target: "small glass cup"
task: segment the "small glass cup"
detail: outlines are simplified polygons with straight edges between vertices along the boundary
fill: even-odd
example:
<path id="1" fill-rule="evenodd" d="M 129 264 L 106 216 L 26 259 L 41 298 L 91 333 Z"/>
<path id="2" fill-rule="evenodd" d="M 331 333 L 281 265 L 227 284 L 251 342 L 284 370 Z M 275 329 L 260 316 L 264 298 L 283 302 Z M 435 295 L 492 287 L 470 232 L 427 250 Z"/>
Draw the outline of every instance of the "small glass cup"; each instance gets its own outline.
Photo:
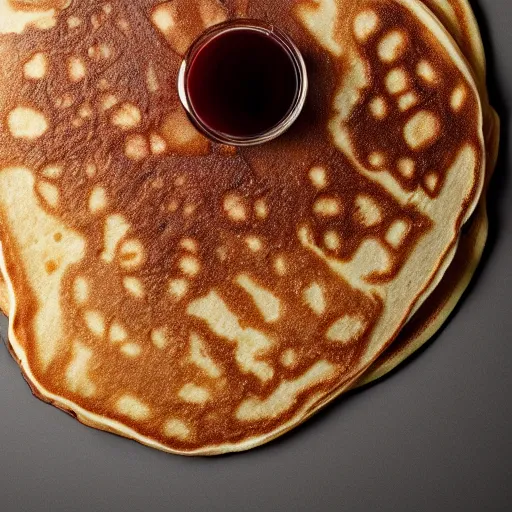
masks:
<path id="1" fill-rule="evenodd" d="M 306 66 L 300 51 L 288 35 L 275 27 L 258 20 L 242 19 L 222 23 L 214 26 L 202 33 L 190 47 L 180 67 L 178 78 L 178 91 L 180 100 L 189 117 L 198 130 L 213 141 L 228 145 L 239 146 L 249 146 L 261 144 L 272 140 L 283 134 L 296 121 L 302 110 L 305 103 L 308 89 L 308 79 Z M 254 135 L 244 136 L 237 136 L 217 131 L 205 123 L 195 110 L 188 91 L 188 74 L 195 57 L 202 48 L 215 38 L 229 31 L 248 30 L 257 31 L 272 38 L 286 51 L 295 69 L 297 85 L 295 96 L 286 115 L 276 124 L 264 131 Z"/>

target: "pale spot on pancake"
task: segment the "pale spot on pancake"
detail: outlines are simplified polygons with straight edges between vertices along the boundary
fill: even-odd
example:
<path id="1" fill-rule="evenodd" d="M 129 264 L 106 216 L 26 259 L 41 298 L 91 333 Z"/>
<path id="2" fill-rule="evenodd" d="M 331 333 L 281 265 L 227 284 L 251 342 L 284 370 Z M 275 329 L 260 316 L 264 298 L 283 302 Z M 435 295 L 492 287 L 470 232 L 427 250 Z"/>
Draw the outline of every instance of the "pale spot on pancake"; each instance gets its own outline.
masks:
<path id="1" fill-rule="evenodd" d="M 284 276 L 285 275 L 287 271 L 287 267 L 285 258 L 283 256 L 279 256 L 274 259 L 274 269 L 276 273 L 280 276 Z"/>
<path id="2" fill-rule="evenodd" d="M 185 185 L 186 181 L 186 177 L 183 175 L 179 176 L 174 180 L 175 187 L 181 187 Z"/>
<path id="3" fill-rule="evenodd" d="M 369 155 L 368 159 L 370 164 L 374 167 L 381 167 L 385 164 L 386 160 L 386 159 L 383 153 L 377 152 L 373 152 Z"/>
<path id="4" fill-rule="evenodd" d="M 159 89 L 159 85 L 157 76 L 153 64 L 150 63 L 146 71 L 146 85 L 149 92 L 154 93 L 158 91 Z"/>
<path id="5" fill-rule="evenodd" d="M 215 291 L 211 291 L 208 295 L 190 303 L 187 309 L 188 314 L 205 321 L 212 332 L 218 336 L 226 339 L 231 342 L 235 342 L 237 346 L 235 357 L 242 371 L 256 375 L 259 379 L 265 382 L 273 377 L 274 371 L 268 363 L 259 359 L 272 345 L 270 339 L 263 333 L 252 328 L 242 328 L 236 315 L 230 311 L 227 305 Z"/>
<path id="6" fill-rule="evenodd" d="M 317 282 L 313 282 L 309 287 L 305 289 L 303 293 L 303 297 L 305 302 L 316 315 L 321 315 L 325 312 L 326 306 L 324 291 L 321 285 Z"/>
<path id="7" fill-rule="evenodd" d="M 115 95 L 110 93 L 103 94 L 100 100 L 101 108 L 104 112 L 110 109 L 119 103 L 118 99 Z"/>
<path id="8" fill-rule="evenodd" d="M 355 201 L 356 210 L 354 214 L 355 219 L 364 226 L 369 227 L 376 225 L 382 221 L 382 213 L 380 207 L 372 197 L 364 195 L 359 195 Z"/>
<path id="9" fill-rule="evenodd" d="M 131 33 L 131 28 L 128 22 L 123 18 L 121 18 L 116 21 L 116 24 L 121 31 L 126 35 L 130 35 Z"/>
<path id="10" fill-rule="evenodd" d="M 210 396 L 210 392 L 206 388 L 198 386 L 192 383 L 186 383 L 181 389 L 178 394 L 179 397 L 186 402 L 196 404 L 204 404 L 209 400 Z"/>
<path id="11" fill-rule="evenodd" d="M 96 44 L 88 48 L 88 56 L 92 59 L 96 60 L 107 59 L 112 56 L 112 51 L 110 47 L 106 44 L 102 43 L 103 44 Z"/>
<path id="12" fill-rule="evenodd" d="M 89 178 L 93 178 L 96 174 L 97 173 L 97 169 L 96 165 L 92 163 L 88 163 L 85 168 L 85 172 L 86 174 Z"/>
<path id="13" fill-rule="evenodd" d="M 410 91 L 404 94 L 399 97 L 398 102 L 398 106 L 401 111 L 406 111 L 415 106 L 418 102 L 418 97 L 415 92 Z"/>
<path id="14" fill-rule="evenodd" d="M 206 373 L 210 378 L 218 378 L 222 373 L 220 369 L 210 356 L 208 354 L 204 342 L 197 334 L 193 333 L 190 336 L 190 358 L 191 362 Z"/>
<path id="15" fill-rule="evenodd" d="M 325 168 L 318 166 L 311 168 L 309 172 L 309 176 L 310 180 L 314 187 L 320 190 L 327 186 L 327 174 Z"/>
<path id="16" fill-rule="evenodd" d="M 411 148 L 416 150 L 425 148 L 434 142 L 440 135 L 441 124 L 437 116 L 430 112 L 426 111 L 420 111 L 410 118 L 404 127 L 404 139 Z"/>
<path id="17" fill-rule="evenodd" d="M 21 34 L 27 27 L 34 27 L 41 30 L 46 30 L 54 27 L 56 23 L 56 13 L 69 5 L 70 1 L 50 2 L 34 0 L 3 0 L 0 3 L 0 34 L 7 33 L 14 33 Z"/>
<path id="18" fill-rule="evenodd" d="M 90 19 L 91 21 L 91 23 L 94 29 L 98 29 L 101 25 L 103 22 L 102 18 L 97 14 L 93 14 Z"/>
<path id="19" fill-rule="evenodd" d="M 168 339 L 167 334 L 165 328 L 157 328 L 159 329 L 154 329 L 152 330 L 150 335 L 151 341 L 156 348 L 161 349 L 165 348 L 168 343 Z"/>
<path id="20" fill-rule="evenodd" d="M 112 5 L 109 3 L 107 3 L 102 6 L 102 9 L 106 15 L 110 15 L 112 13 L 113 9 Z"/>
<path id="21" fill-rule="evenodd" d="M 105 324 L 105 320 L 102 314 L 99 311 L 89 310 L 84 312 L 84 320 L 88 328 L 95 336 L 99 337 L 103 337 L 106 329 Z"/>
<path id="22" fill-rule="evenodd" d="M 164 139 L 159 135 L 153 132 L 150 136 L 150 148 L 152 153 L 156 155 L 158 155 L 162 154 L 166 151 L 167 147 L 167 145 Z"/>
<path id="23" fill-rule="evenodd" d="M 402 243 L 410 228 L 409 224 L 405 221 L 401 219 L 394 221 L 388 230 L 385 237 L 386 242 L 390 244 L 395 249 L 399 247 Z"/>
<path id="24" fill-rule="evenodd" d="M 301 22 L 321 46 L 337 57 L 343 53 L 343 48 L 342 44 L 339 40 L 339 29 L 337 21 L 339 16 L 338 9 L 337 0 L 323 0 L 320 2 L 299 2 L 295 9 L 298 17 Z"/>
<path id="25" fill-rule="evenodd" d="M 59 196 L 60 196 L 58 188 L 54 185 L 48 182 L 40 181 L 37 185 L 37 189 L 39 194 L 43 198 L 47 205 L 54 209 L 59 203 Z"/>
<path id="26" fill-rule="evenodd" d="M 66 109 L 70 107 L 74 104 L 75 101 L 73 95 L 70 93 L 66 93 L 56 99 L 55 102 L 55 106 L 60 109 Z"/>
<path id="27" fill-rule="evenodd" d="M 174 200 L 171 200 L 168 206 L 168 211 L 172 213 L 174 213 L 178 210 L 179 206 L 179 204 L 177 200 L 173 199 Z"/>
<path id="28" fill-rule="evenodd" d="M 248 236 L 250 237 L 246 237 L 245 241 L 247 246 L 252 252 L 256 252 L 260 251 L 263 247 L 263 244 L 260 238 L 253 236 Z"/>
<path id="29" fill-rule="evenodd" d="M 155 25 L 162 33 L 167 34 L 174 29 L 176 23 L 172 6 L 170 2 L 165 2 L 153 9 L 152 18 L 151 16 L 152 21 Z"/>
<path id="30" fill-rule="evenodd" d="M 144 297 L 145 295 L 144 285 L 140 279 L 135 277 L 123 277 L 123 285 L 126 291 L 134 297 L 140 299 Z"/>
<path id="31" fill-rule="evenodd" d="M 169 152 L 182 155 L 204 155 L 208 153 L 210 148 L 210 143 L 208 139 L 199 132 L 195 128 L 187 116 L 185 110 L 180 108 L 166 117 L 160 131 L 167 144 Z"/>
<path id="32" fill-rule="evenodd" d="M 198 245 L 197 243 L 194 239 L 190 238 L 185 238 L 180 241 L 180 246 L 184 249 L 190 252 L 196 253 L 198 249 Z"/>
<path id="33" fill-rule="evenodd" d="M 128 333 L 126 329 L 122 325 L 115 320 L 111 325 L 109 329 L 109 338 L 111 342 L 116 344 L 124 342 L 128 337 Z"/>
<path id="34" fill-rule="evenodd" d="M 91 109 L 90 105 L 86 104 L 84 104 L 79 108 L 78 113 L 78 115 L 83 119 L 87 119 L 91 117 L 93 113 L 92 109 Z"/>
<path id="35" fill-rule="evenodd" d="M 185 217 L 189 217 L 193 215 L 197 209 L 197 206 L 194 204 L 186 204 L 183 209 L 183 213 Z"/>
<path id="36" fill-rule="evenodd" d="M 101 211 L 105 209 L 107 205 L 107 197 L 106 192 L 104 188 L 97 185 L 91 192 L 89 199 L 89 209 L 93 214 Z"/>
<path id="37" fill-rule="evenodd" d="M 71 125 L 75 128 L 79 128 L 83 126 L 84 124 L 84 120 L 79 117 L 76 117 L 71 121 Z"/>
<path id="38" fill-rule="evenodd" d="M 74 29 L 78 27 L 82 24 L 82 20 L 79 17 L 75 16 L 70 16 L 67 20 L 67 22 L 69 29 Z"/>
<path id="39" fill-rule="evenodd" d="M 288 349 L 287 349 L 281 354 L 280 361 L 283 366 L 287 368 L 294 366 L 297 360 L 297 355 L 295 350 L 290 348 Z"/>
<path id="40" fill-rule="evenodd" d="M 225 7 L 221 5 L 223 3 L 216 0 L 199 0 L 199 10 L 201 19 L 205 28 L 221 23 L 226 21 L 227 16 L 227 12 Z"/>
<path id="41" fill-rule="evenodd" d="M 288 381 L 284 380 L 279 385 L 266 399 L 249 398 L 242 402 L 236 413 L 236 418 L 241 421 L 255 421 L 265 419 L 275 418 L 287 411 L 295 404 L 299 396 L 313 386 L 318 384 L 330 378 L 334 374 L 335 368 L 332 364 L 324 360 L 317 362 L 304 373 L 293 380 Z"/>
<path id="42" fill-rule="evenodd" d="M 85 64 L 81 58 L 73 56 L 68 59 L 68 73 L 69 77 L 72 82 L 77 82 L 82 80 L 86 75 L 86 68 Z"/>
<path id="43" fill-rule="evenodd" d="M 387 63 L 391 62 L 395 60 L 400 56 L 403 51 L 405 47 L 405 37 L 403 33 L 397 30 L 393 30 L 384 36 L 379 42 L 377 51 L 379 57 L 382 61 Z"/>
<path id="44" fill-rule="evenodd" d="M 104 249 L 101 257 L 105 262 L 110 263 L 114 262 L 115 253 L 119 243 L 124 237 L 130 229 L 130 226 L 122 215 L 112 215 L 106 218 L 104 232 Z"/>
<path id="45" fill-rule="evenodd" d="M 437 73 L 429 62 L 425 60 L 421 60 L 418 64 L 416 70 L 417 75 L 421 78 L 426 82 L 431 84 L 437 82 Z"/>
<path id="46" fill-rule="evenodd" d="M 327 340 L 338 342 L 343 344 L 355 340 L 362 335 L 365 329 L 365 322 L 360 318 L 349 315 L 345 315 L 331 325 L 326 334 Z"/>
<path id="47" fill-rule="evenodd" d="M 223 204 L 224 210 L 228 216 L 232 221 L 239 222 L 244 222 L 247 218 L 247 210 L 245 202 L 241 196 L 234 194 L 228 194 L 224 199 Z"/>
<path id="48" fill-rule="evenodd" d="M 131 103 L 126 102 L 120 105 L 112 115 L 111 122 L 116 126 L 123 130 L 130 130 L 135 128 L 140 125 L 141 119 L 141 113 L 138 107 Z"/>
<path id="49" fill-rule="evenodd" d="M 358 40 L 363 42 L 367 40 L 375 31 L 377 29 L 379 20 L 377 14 L 372 10 L 366 10 L 361 12 L 355 17 L 354 22 L 354 32 Z"/>
<path id="50" fill-rule="evenodd" d="M 341 240 L 339 235 L 336 231 L 330 230 L 324 234 L 324 244 L 326 248 L 332 251 L 334 251 L 338 250 L 341 246 Z"/>
<path id="51" fill-rule="evenodd" d="M 245 274 L 241 274 L 236 279 L 236 283 L 246 291 L 251 297 L 266 322 L 276 322 L 280 317 L 280 306 L 281 308 L 280 300 L 271 292 L 261 286 Z"/>
<path id="52" fill-rule="evenodd" d="M 59 165 L 55 164 L 54 164 L 46 166 L 41 172 L 43 176 L 49 179 L 56 179 L 60 177 L 62 175 L 63 171 L 63 167 Z"/>
<path id="53" fill-rule="evenodd" d="M 180 259 L 179 263 L 179 267 L 182 272 L 192 277 L 197 275 L 200 271 L 201 267 L 200 263 L 198 259 L 192 256 L 185 256 Z"/>
<path id="54" fill-rule="evenodd" d="M 408 158 L 403 158 L 398 161 L 397 167 L 399 172 L 406 178 L 410 178 L 414 175 L 415 169 L 415 163 L 412 159 Z"/>
<path id="55" fill-rule="evenodd" d="M 464 85 L 459 85 L 453 90 L 450 101 L 450 105 L 454 111 L 458 112 L 463 106 L 467 96 L 467 91 Z"/>
<path id="56" fill-rule="evenodd" d="M 128 417 L 134 420 L 144 420 L 150 418 L 150 408 L 141 401 L 133 396 L 129 395 L 125 395 L 118 399 L 116 404 L 116 408 L 119 413 Z"/>
<path id="57" fill-rule="evenodd" d="M 151 187 L 155 189 L 161 189 L 164 187 L 165 183 L 162 177 L 156 177 L 151 183 Z"/>
<path id="58" fill-rule="evenodd" d="M 65 377 L 68 390 L 85 397 L 90 397 L 94 395 L 96 391 L 96 387 L 89 375 L 90 364 L 93 356 L 93 351 L 89 348 L 79 343 L 75 342 L 73 345 L 73 353 L 71 363 L 66 367 Z"/>
<path id="59" fill-rule="evenodd" d="M 133 160 L 138 161 L 142 160 L 148 156 L 149 150 L 148 143 L 146 139 L 143 135 L 137 134 L 139 135 L 132 135 L 127 137 L 125 144 L 125 155 L 129 158 Z"/>
<path id="60" fill-rule="evenodd" d="M 259 199 L 255 201 L 254 208 L 255 213 L 258 218 L 263 220 L 267 218 L 268 216 L 268 207 L 266 203 L 265 199 Z"/>
<path id="61" fill-rule="evenodd" d="M 121 346 L 120 351 L 126 356 L 132 358 L 138 357 L 141 353 L 142 351 L 141 347 L 137 344 L 133 343 L 126 343 Z"/>
<path id="62" fill-rule="evenodd" d="M 439 179 L 437 175 L 433 173 L 431 173 L 425 176 L 425 185 L 427 189 L 431 192 L 435 191 L 437 187 Z"/>
<path id="63" fill-rule="evenodd" d="M 38 80 L 43 78 L 46 75 L 48 67 L 48 59 L 44 53 L 37 53 L 32 56 L 32 58 L 25 63 L 23 68 L 24 72 L 24 76 L 28 79 Z"/>
<path id="64" fill-rule="evenodd" d="M 341 207 L 339 199 L 332 197 L 321 197 L 315 201 L 313 208 L 314 213 L 319 216 L 329 217 L 338 216 L 341 212 Z"/>
<path id="65" fill-rule="evenodd" d="M 387 89 L 389 93 L 395 95 L 400 93 L 404 91 L 408 86 L 408 76 L 405 70 L 399 68 L 395 68 L 388 73 L 385 79 L 385 84 Z"/>
<path id="66" fill-rule="evenodd" d="M 182 421 L 177 419 L 171 419 L 165 423 L 163 430 L 164 435 L 171 438 L 176 438 L 180 440 L 185 440 L 189 437 L 191 432 L 189 427 Z"/>
<path id="67" fill-rule="evenodd" d="M 89 297 L 89 287 L 88 283 L 86 279 L 82 277 L 78 277 L 74 279 L 73 288 L 73 295 L 74 299 L 77 304 L 82 305 L 86 303 Z"/>
<path id="68" fill-rule="evenodd" d="M 42 136 L 48 129 L 48 123 L 45 116 L 40 112 L 32 108 L 19 106 L 8 113 L 8 127 L 11 134 L 14 138 L 18 138 L 30 140 L 34 140 Z"/>
<path id="69" fill-rule="evenodd" d="M 381 120 L 385 118 L 387 114 L 388 110 L 387 104 L 383 98 L 379 96 L 371 100 L 369 104 L 369 108 L 371 113 L 377 120 Z"/>
<path id="70" fill-rule="evenodd" d="M 189 287 L 189 282 L 185 279 L 174 279 L 169 282 L 169 289 L 168 287 L 169 292 L 174 298 L 178 300 L 184 297 L 187 292 Z"/>

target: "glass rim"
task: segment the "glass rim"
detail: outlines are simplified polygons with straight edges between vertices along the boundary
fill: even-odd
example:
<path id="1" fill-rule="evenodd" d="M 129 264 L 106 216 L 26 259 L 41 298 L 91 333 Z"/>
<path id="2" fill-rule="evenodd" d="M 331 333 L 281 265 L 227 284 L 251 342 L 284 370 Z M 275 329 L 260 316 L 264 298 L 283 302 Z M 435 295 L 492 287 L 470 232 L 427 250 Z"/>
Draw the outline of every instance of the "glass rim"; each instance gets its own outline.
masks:
<path id="1" fill-rule="evenodd" d="M 272 25 L 256 19 L 240 19 L 220 23 L 209 28 L 205 31 L 191 44 L 181 64 L 178 76 L 178 94 L 182 105 L 192 122 L 199 131 L 215 142 L 235 146 L 248 146 L 262 144 L 278 137 L 288 130 L 300 115 L 306 100 L 308 89 L 308 79 L 306 66 L 302 54 L 291 38 L 283 31 Z M 254 30 L 270 36 L 281 45 L 290 57 L 296 70 L 298 85 L 296 95 L 287 113 L 278 123 L 267 130 L 258 134 L 249 136 L 235 136 L 215 130 L 203 122 L 195 110 L 189 96 L 187 82 L 190 65 L 199 51 L 212 40 L 227 32 L 238 30 Z"/>

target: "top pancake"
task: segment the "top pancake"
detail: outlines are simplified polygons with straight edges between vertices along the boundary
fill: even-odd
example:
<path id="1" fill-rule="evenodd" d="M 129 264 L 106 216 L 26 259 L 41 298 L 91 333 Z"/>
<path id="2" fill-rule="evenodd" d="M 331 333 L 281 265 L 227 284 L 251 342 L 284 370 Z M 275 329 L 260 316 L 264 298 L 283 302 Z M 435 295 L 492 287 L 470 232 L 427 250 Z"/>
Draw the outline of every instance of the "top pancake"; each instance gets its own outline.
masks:
<path id="1" fill-rule="evenodd" d="M 14 295 L 9 339 L 26 375 L 40 396 L 74 412 L 84 422 L 133 437 L 152 446 L 181 453 L 217 453 L 248 448 L 268 440 L 297 424 L 351 384 L 392 340 L 439 271 L 448 265 L 462 224 L 472 212 L 481 191 L 484 160 L 481 108 L 471 74 L 455 46 L 425 8 L 411 1 L 233 2 L 196 2 L 63 2 L 34 25 L 2 31 L 0 53 L 6 65 L 0 78 L 0 112 L 5 128 L 0 134 L 0 237 L 4 245 L 4 270 Z M 264 146 L 237 150 L 209 143 L 191 127 L 179 104 L 175 84 L 182 53 L 205 26 L 240 15 L 266 19 L 288 32 L 304 54 L 312 87 L 303 116 L 283 138 Z M 19 10 L 6 18 L 15 21 L 38 12 Z"/>

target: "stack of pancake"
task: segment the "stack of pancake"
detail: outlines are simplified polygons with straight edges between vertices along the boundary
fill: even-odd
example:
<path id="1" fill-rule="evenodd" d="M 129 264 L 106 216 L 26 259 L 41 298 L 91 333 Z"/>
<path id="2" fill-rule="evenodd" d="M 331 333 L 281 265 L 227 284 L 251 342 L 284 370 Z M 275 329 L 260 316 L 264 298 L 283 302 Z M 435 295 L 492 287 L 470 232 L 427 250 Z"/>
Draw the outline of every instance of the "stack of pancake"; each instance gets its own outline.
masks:
<path id="1" fill-rule="evenodd" d="M 76 416 L 82 423 L 122 435 L 156 448 L 179 454 L 216 454 L 252 448 L 289 431 L 342 393 L 383 376 L 425 343 L 442 325 L 463 293 L 482 255 L 487 233 L 485 191 L 496 161 L 500 123 L 488 100 L 485 83 L 485 58 L 478 28 L 467 0 L 97 0 L 0 0 L 0 175 L 1 307 L 9 317 L 9 347 L 36 396 Z M 236 148 L 210 142 L 194 129 L 181 107 L 175 86 L 179 67 L 187 48 L 208 26 L 239 17 L 263 19 L 288 32 L 304 55 L 311 86 L 305 109 L 293 127 L 279 139 L 260 146 Z"/>

